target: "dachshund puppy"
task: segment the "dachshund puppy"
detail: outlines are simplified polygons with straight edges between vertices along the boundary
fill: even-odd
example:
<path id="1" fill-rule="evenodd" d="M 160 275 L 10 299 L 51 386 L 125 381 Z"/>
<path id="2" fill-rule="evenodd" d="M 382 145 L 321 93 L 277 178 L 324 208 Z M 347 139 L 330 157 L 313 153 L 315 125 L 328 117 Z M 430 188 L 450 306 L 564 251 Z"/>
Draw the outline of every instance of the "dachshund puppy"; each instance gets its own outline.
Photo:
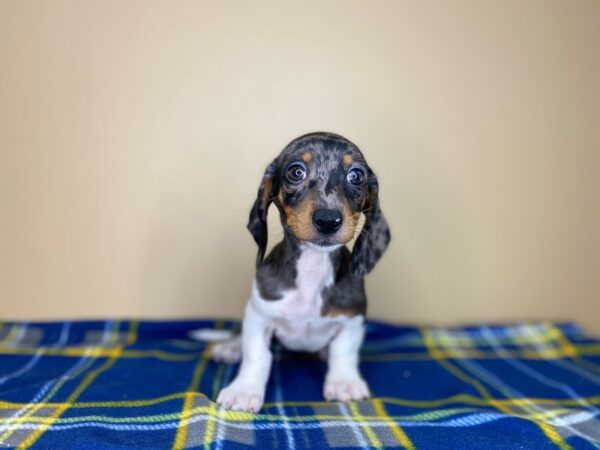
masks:
<path id="1" fill-rule="evenodd" d="M 320 132 L 302 136 L 292 141 L 266 169 L 250 214 L 248 228 L 258 245 L 255 276 L 250 297 L 245 309 L 241 335 L 227 342 L 219 342 L 211 348 L 214 360 L 232 363 L 242 358 L 238 376 L 218 394 L 217 402 L 227 409 L 258 412 L 262 406 L 272 360 L 270 341 L 274 336 L 287 348 L 292 350 L 327 353 L 328 366 L 323 393 L 327 400 L 351 401 L 370 397 L 368 387 L 359 372 L 359 349 L 363 340 L 366 300 L 363 277 L 371 271 L 386 249 L 390 240 L 390 231 L 378 203 L 378 181 L 358 147 L 341 136 L 330 133 Z M 267 209 L 273 202 L 279 211 L 284 233 L 284 239 L 264 258 L 267 242 Z M 351 253 L 344 245 L 357 237 Z M 357 227 L 361 214 L 366 215 L 362 230 Z"/>

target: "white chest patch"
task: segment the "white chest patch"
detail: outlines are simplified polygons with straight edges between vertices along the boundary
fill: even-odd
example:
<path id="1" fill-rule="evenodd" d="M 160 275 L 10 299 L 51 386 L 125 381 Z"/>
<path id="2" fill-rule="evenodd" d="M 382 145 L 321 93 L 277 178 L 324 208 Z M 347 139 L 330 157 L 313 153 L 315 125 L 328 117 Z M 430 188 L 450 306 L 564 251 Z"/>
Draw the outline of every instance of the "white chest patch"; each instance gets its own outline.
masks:
<path id="1" fill-rule="evenodd" d="M 325 347 L 339 330 L 341 321 L 348 319 L 343 316 L 333 318 L 320 316 L 323 304 L 322 293 L 323 289 L 333 284 L 334 274 L 329 253 L 307 248 L 302 251 L 297 263 L 297 273 L 294 288 L 284 292 L 282 299 L 273 301 L 262 299 L 258 290 L 254 284 L 251 302 L 258 312 L 267 318 L 274 335 L 287 347 L 294 350 L 317 351 Z"/>

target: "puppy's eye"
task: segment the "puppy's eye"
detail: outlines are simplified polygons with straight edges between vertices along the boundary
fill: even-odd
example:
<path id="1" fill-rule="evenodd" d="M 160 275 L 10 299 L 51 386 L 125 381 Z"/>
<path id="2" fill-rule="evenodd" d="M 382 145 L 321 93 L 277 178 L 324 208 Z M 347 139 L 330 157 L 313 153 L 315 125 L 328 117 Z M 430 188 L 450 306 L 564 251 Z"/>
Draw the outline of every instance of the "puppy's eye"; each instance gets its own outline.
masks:
<path id="1" fill-rule="evenodd" d="M 286 177 L 290 182 L 294 183 L 298 183 L 305 179 L 307 174 L 306 168 L 303 164 L 299 163 L 292 163 L 288 168 L 286 173 Z"/>
<path id="2" fill-rule="evenodd" d="M 358 168 L 352 168 L 347 174 L 347 181 L 352 184 L 357 186 L 362 184 L 364 180 L 364 174 L 362 170 Z"/>

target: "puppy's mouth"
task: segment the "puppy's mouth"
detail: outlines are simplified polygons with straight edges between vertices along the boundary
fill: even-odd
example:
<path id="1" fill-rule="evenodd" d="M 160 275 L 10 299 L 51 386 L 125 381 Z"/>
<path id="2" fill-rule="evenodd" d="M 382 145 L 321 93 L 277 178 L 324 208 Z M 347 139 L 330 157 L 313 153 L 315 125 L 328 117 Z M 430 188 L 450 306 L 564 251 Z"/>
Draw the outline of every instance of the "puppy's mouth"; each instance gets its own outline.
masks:
<path id="1" fill-rule="evenodd" d="M 345 244 L 338 242 L 321 241 L 317 241 L 305 241 L 305 244 L 310 248 L 314 250 L 325 252 L 330 252 L 335 250 L 339 248 Z"/>
<path id="2" fill-rule="evenodd" d="M 330 235 L 326 235 L 316 232 L 314 237 L 302 241 L 310 248 L 326 252 L 332 251 L 337 249 L 344 245 L 349 241 L 346 237 L 346 233 L 342 233 L 342 229 L 340 231 Z"/>

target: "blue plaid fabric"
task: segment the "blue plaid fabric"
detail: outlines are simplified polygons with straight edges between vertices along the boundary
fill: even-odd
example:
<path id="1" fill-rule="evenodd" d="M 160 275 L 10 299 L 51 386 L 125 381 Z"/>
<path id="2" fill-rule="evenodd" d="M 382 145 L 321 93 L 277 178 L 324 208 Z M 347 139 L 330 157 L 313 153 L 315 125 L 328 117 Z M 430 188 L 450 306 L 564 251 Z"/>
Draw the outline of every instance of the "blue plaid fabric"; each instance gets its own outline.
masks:
<path id="1" fill-rule="evenodd" d="M 207 345 L 188 339 L 189 330 L 208 327 L 233 328 L 239 325 L 232 322 L 194 321 L 161 322 L 109 321 L 105 322 L 3 323 L 0 329 L 0 448 L 86 449 L 241 448 L 319 449 L 329 447 L 340 449 L 403 447 L 411 449 L 539 449 L 600 448 L 600 341 L 587 338 L 577 326 L 569 324 L 533 323 L 505 326 L 480 326 L 456 328 L 426 328 L 402 327 L 370 322 L 362 352 L 361 371 L 371 387 L 372 400 L 345 404 L 324 402 L 321 393 L 326 364 L 313 355 L 289 352 L 274 344 L 274 361 L 264 409 L 258 414 L 224 411 L 213 402 L 219 390 L 231 380 L 238 367 L 214 363 L 207 358 Z"/>

